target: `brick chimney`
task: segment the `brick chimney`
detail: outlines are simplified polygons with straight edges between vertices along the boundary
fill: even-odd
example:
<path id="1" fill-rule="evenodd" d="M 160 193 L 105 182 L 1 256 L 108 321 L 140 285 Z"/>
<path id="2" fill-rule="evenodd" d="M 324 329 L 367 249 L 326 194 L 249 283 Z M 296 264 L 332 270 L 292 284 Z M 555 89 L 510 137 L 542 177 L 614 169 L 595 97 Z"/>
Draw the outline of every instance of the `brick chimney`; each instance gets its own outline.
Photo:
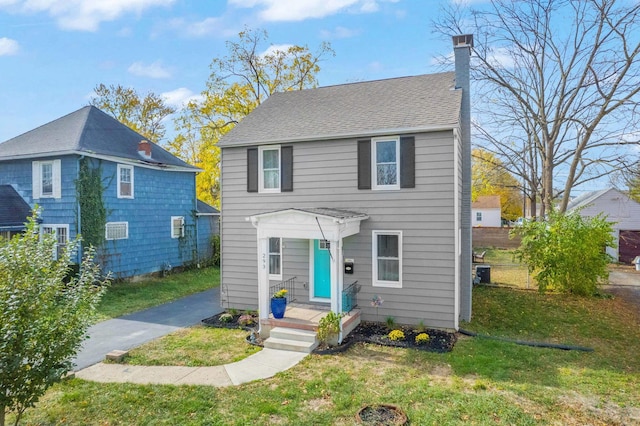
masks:
<path id="1" fill-rule="evenodd" d="M 469 278 L 472 262 L 471 207 L 471 124 L 470 97 L 470 64 L 471 50 L 473 46 L 473 34 L 452 36 L 455 61 L 455 90 L 461 90 L 461 99 L 460 122 L 462 166 L 461 211 L 460 223 L 461 235 L 460 260 L 461 264 L 460 273 L 460 292 L 459 319 L 467 321 L 471 319 L 471 282 Z"/>
<path id="2" fill-rule="evenodd" d="M 151 159 L 151 143 L 146 140 L 141 140 L 138 145 L 138 154 L 142 157 L 146 159 Z"/>

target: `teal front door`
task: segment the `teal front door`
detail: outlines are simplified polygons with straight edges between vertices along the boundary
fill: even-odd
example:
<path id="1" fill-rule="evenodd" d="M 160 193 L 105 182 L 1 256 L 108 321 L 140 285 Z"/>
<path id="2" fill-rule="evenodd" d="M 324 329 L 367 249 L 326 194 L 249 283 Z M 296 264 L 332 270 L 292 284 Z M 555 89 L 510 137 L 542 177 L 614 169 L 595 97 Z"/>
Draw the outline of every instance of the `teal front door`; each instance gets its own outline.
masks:
<path id="1" fill-rule="evenodd" d="M 314 240 L 313 243 L 314 247 L 313 254 L 314 265 L 313 282 L 313 298 L 324 298 L 329 299 L 331 295 L 330 278 L 330 245 L 329 241 L 323 240 Z"/>

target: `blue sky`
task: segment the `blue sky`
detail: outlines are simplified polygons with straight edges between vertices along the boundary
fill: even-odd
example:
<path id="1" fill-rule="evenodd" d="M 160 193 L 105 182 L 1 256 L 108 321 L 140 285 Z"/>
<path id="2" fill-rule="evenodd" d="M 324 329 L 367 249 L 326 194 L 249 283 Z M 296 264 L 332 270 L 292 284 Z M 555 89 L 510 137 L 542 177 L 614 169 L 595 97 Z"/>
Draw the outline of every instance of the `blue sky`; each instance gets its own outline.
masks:
<path id="1" fill-rule="evenodd" d="M 101 83 L 135 88 L 141 96 L 150 91 L 165 96 L 168 102 L 178 106 L 188 97 L 197 95 L 204 89 L 212 59 L 226 55 L 225 40 L 237 40 L 237 33 L 247 27 L 267 30 L 272 45 L 303 44 L 314 50 L 324 41 L 330 42 L 337 55 L 322 63 L 318 79 L 322 86 L 358 81 L 420 74 L 439 71 L 432 58 L 452 52 L 451 42 L 432 33 L 431 24 L 445 0 L 77 0 L 0 0 L 0 142 L 9 139 L 78 109 L 87 104 L 95 86 Z"/>

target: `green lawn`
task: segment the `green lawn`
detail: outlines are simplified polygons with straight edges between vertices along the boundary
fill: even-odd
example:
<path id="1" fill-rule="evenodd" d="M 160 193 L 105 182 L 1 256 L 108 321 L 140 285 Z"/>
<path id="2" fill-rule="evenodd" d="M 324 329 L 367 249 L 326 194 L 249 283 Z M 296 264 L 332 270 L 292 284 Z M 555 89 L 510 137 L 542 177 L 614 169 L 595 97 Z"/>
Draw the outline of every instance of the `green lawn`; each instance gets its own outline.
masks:
<path id="1" fill-rule="evenodd" d="M 636 424 L 640 422 L 640 319 L 637 308 L 618 298 L 582 298 L 498 288 L 476 287 L 474 291 L 474 320 L 463 327 L 480 333 L 525 340 L 540 340 L 594 347 L 594 353 L 535 348 L 499 341 L 461 336 L 452 353 L 440 354 L 365 344 L 355 345 L 345 353 L 329 356 L 312 355 L 295 367 L 270 379 L 222 389 L 199 386 L 151 386 L 94 383 L 73 379 L 54 386 L 36 407 L 25 412 L 25 424 L 106 425 L 148 424 L 169 425 L 246 425 L 250 424 L 353 425 L 355 412 L 366 403 L 395 403 L 406 411 L 412 424 L 469 425 L 590 424 L 595 425 Z"/>
<path id="2" fill-rule="evenodd" d="M 209 267 L 200 269 L 194 269 L 160 278 L 150 278 L 134 282 L 118 282 L 111 285 L 105 294 L 98 308 L 98 320 L 105 320 L 141 310 L 174 300 L 195 293 L 218 287 L 220 282 L 219 267 Z"/>

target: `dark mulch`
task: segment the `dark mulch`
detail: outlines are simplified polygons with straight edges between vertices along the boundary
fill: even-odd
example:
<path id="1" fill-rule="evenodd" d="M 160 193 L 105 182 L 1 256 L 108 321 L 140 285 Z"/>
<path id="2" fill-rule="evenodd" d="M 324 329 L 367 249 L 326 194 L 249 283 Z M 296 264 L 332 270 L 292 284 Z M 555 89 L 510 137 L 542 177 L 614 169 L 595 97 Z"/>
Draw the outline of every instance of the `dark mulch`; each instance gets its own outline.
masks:
<path id="1" fill-rule="evenodd" d="M 409 326 L 396 326 L 389 328 L 385 323 L 367 322 L 361 322 L 355 330 L 346 337 L 340 345 L 333 347 L 328 347 L 322 344 L 313 352 L 319 354 L 330 354 L 342 352 L 349 348 L 353 343 L 360 342 L 373 343 L 386 346 L 409 348 L 439 353 L 450 352 L 458 339 L 454 333 L 433 329 L 426 329 L 419 331 Z M 243 313 L 229 314 L 228 322 L 220 319 L 227 313 L 224 312 L 202 320 L 202 324 L 209 327 L 228 328 L 232 329 L 243 328 L 249 331 L 253 330 L 251 326 L 247 327 L 239 324 L 238 320 Z M 402 330 L 406 339 L 394 341 L 388 338 L 390 330 Z M 428 333 L 429 341 L 419 344 L 415 342 L 415 337 L 421 333 Z"/>
<path id="2" fill-rule="evenodd" d="M 321 345 L 315 352 L 321 354 L 328 354 L 344 351 L 354 343 L 359 342 L 373 343 L 386 346 L 408 348 L 440 353 L 450 352 L 458 339 L 454 333 L 433 329 L 416 330 L 409 326 L 396 326 L 389 328 L 385 323 L 365 322 L 361 322 L 343 341 L 341 345 L 331 348 Z M 402 340 L 392 340 L 388 338 L 389 332 L 393 330 L 401 330 L 404 334 L 405 338 Z M 419 333 L 425 333 L 429 335 L 429 341 L 420 344 L 416 343 L 415 338 Z"/>

